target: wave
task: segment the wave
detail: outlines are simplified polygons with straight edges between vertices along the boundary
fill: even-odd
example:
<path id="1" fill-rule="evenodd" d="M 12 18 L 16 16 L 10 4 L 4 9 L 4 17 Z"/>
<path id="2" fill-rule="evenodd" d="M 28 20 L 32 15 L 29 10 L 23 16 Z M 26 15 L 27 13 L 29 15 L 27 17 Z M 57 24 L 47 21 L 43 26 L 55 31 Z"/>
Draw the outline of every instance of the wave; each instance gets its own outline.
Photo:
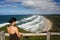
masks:
<path id="1" fill-rule="evenodd" d="M 4 24 L 0 24 L 0 27 L 2 27 L 10 23 L 2 23 Z"/>
<path id="2" fill-rule="evenodd" d="M 34 15 L 33 16 L 26 18 L 21 19 L 20 21 L 24 22 L 30 20 L 34 19 L 35 18 L 37 17 Z"/>
<path id="3" fill-rule="evenodd" d="M 0 27 L 2 27 L 9 24 L 10 23 L 2 23 L 1 25 L 0 23 Z M 16 21 L 16 23 L 19 23 L 19 21 Z"/>
<path id="4" fill-rule="evenodd" d="M 36 18 L 35 19 L 29 22 L 25 23 L 21 24 L 23 25 L 18 25 L 18 27 L 23 28 L 25 30 L 27 30 L 33 32 L 42 32 L 50 30 L 51 25 L 49 28 L 49 25 L 48 25 L 50 21 L 46 18 L 42 16 L 36 15 L 35 14 Z M 27 19 L 27 18 L 26 17 L 26 19 Z M 32 19 L 32 18 L 31 17 L 31 19 Z M 46 22 L 47 22 L 47 23 L 46 24 Z"/>

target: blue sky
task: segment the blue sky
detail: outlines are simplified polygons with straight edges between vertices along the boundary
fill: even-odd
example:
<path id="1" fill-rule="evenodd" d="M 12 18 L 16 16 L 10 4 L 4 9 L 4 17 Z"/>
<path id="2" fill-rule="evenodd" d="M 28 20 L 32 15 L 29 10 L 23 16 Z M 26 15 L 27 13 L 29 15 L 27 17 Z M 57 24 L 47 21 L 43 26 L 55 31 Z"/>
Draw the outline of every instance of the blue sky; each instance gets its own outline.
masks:
<path id="1" fill-rule="evenodd" d="M 14 15 L 27 14 L 60 14 L 60 0 L 0 0 L 0 15 Z"/>

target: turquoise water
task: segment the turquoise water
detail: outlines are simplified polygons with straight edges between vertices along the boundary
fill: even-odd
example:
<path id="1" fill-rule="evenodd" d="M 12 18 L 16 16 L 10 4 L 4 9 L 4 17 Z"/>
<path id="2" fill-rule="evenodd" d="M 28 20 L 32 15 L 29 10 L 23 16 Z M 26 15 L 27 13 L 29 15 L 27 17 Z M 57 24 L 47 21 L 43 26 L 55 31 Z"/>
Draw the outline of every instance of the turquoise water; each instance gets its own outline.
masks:
<path id="1" fill-rule="evenodd" d="M 15 17 L 17 20 L 18 21 L 24 18 L 26 18 L 31 16 L 33 15 L 0 15 L 0 24 L 3 23 L 8 22 L 11 17 Z"/>

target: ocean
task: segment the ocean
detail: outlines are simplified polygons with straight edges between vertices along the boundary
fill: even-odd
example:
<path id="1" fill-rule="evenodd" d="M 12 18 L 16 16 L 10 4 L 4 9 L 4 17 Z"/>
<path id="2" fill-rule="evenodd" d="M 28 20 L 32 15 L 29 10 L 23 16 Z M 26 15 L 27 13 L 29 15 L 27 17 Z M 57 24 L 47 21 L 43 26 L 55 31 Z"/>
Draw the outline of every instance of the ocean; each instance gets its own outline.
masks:
<path id="1" fill-rule="evenodd" d="M 8 22 L 11 17 L 15 17 L 17 20 L 18 21 L 24 18 L 30 17 L 32 15 L 0 15 L 0 24 L 3 23 Z"/>
<path id="2" fill-rule="evenodd" d="M 36 15 L 0 15 L 0 27 L 2 27 L 10 23 L 8 23 L 8 22 L 11 17 L 15 17 L 17 20 L 16 24 L 17 24 L 18 27 L 31 32 L 42 32 L 44 30 L 45 26 L 46 26 L 44 22 L 45 22 L 45 17 L 44 16 Z"/>

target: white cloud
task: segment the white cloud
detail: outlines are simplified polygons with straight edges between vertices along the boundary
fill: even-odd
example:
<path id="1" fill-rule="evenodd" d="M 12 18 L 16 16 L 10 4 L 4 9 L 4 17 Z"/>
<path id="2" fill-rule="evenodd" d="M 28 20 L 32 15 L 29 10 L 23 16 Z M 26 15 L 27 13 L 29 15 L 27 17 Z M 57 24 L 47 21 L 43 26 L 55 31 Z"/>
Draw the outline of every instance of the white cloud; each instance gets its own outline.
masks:
<path id="1" fill-rule="evenodd" d="M 4 0 L 7 2 L 20 2 L 20 0 Z"/>
<path id="2" fill-rule="evenodd" d="M 0 5 L 0 9 L 1 8 L 4 6 Z"/>
<path id="3" fill-rule="evenodd" d="M 32 1 L 23 1 L 22 5 L 28 5 L 26 6 L 30 5 L 34 5 L 34 2 Z"/>
<path id="4" fill-rule="evenodd" d="M 29 8 L 34 10 L 38 10 L 38 11 L 40 10 L 48 12 L 54 11 L 52 12 L 57 11 L 59 11 L 60 10 L 59 6 L 56 6 L 57 3 L 56 2 L 52 2 L 52 0 L 8 0 L 6 1 L 15 2 L 22 2 L 22 4 L 21 5 L 26 8 Z"/>
<path id="5" fill-rule="evenodd" d="M 24 0 L 26 1 L 22 1 L 22 5 L 27 8 L 33 8 L 35 10 L 41 10 L 49 12 L 54 11 L 52 12 L 60 10 L 60 7 L 59 9 L 56 5 L 57 3 L 56 2 L 52 2 L 52 0 Z"/>

